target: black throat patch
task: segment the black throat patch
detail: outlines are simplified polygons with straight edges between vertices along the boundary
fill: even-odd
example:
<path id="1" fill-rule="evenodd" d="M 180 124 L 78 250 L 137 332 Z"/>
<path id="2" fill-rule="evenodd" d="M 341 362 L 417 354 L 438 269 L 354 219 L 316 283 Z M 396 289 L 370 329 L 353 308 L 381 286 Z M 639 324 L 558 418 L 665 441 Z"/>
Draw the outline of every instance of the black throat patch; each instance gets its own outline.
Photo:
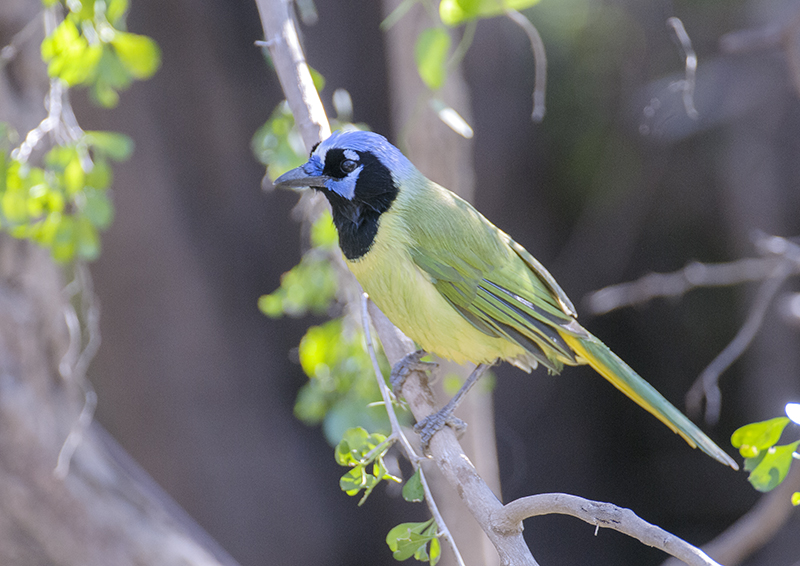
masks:
<path id="1" fill-rule="evenodd" d="M 360 158 L 358 164 L 363 167 L 358 175 L 352 200 L 347 199 L 329 190 L 323 190 L 331 205 L 333 220 L 339 235 L 339 244 L 347 260 L 355 260 L 366 254 L 371 248 L 378 230 L 380 216 L 390 208 L 398 193 L 398 189 L 388 168 L 373 154 L 368 152 L 357 152 Z M 343 178 L 347 176 L 341 169 L 341 163 L 346 160 L 343 149 L 334 148 L 327 152 L 323 174 L 336 178 Z"/>

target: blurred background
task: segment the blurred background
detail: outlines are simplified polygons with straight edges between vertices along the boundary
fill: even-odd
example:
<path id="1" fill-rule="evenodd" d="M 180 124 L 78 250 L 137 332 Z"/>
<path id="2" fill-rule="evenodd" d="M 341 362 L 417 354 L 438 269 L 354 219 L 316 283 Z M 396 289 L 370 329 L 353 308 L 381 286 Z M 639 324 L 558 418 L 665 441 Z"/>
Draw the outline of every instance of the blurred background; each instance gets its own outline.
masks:
<path id="1" fill-rule="evenodd" d="M 341 470 L 319 429 L 305 426 L 291 414 L 296 393 L 306 380 L 292 352 L 307 327 L 323 319 L 269 319 L 257 312 L 256 299 L 278 287 L 280 275 L 298 262 L 302 249 L 299 224 L 291 217 L 296 194 L 260 190 L 264 169 L 251 154 L 250 138 L 283 98 L 276 77 L 255 42 L 264 36 L 253 0 L 133 0 L 128 29 L 154 37 L 163 51 L 163 67 L 154 79 L 133 86 L 114 110 L 97 109 L 80 94 L 72 99 L 83 128 L 123 131 L 137 142 L 133 159 L 114 168 L 115 223 L 103 238 L 103 254 L 90 268 L 102 308 L 102 346 L 88 374 L 99 395 L 97 418 L 123 446 L 240 564 L 394 564 L 383 538 L 399 521 L 423 519 L 423 510 L 380 488 L 361 509 L 337 487 Z M 789 236 L 800 233 L 800 106 L 798 96 L 797 2 L 776 0 L 677 2 L 545 0 L 526 13 L 541 32 L 548 54 L 547 116 L 541 125 L 530 121 L 534 68 L 527 37 L 506 17 L 481 22 L 463 65 L 472 105 L 477 208 L 544 262 L 583 313 L 582 297 L 604 286 L 683 267 L 688 261 L 718 262 L 753 255 L 753 231 Z M 693 450 L 589 370 L 572 367 L 556 378 L 540 370 L 529 376 L 507 365 L 496 368 L 496 427 L 504 501 L 538 492 L 562 491 L 631 508 L 642 517 L 699 545 L 722 531 L 758 501 L 743 472 L 736 474 Z M 698 374 L 731 340 L 747 314 L 754 288 L 697 289 L 681 298 L 580 320 L 678 406 Z M 322 98 L 328 105 L 333 89 L 345 88 L 353 98 L 354 118 L 394 140 L 380 2 L 317 2 L 318 24 L 301 28 L 308 61 L 328 79 Z M 798 326 L 773 307 L 753 346 L 722 378 L 723 403 L 720 423 L 708 432 L 724 449 L 733 430 L 746 423 L 782 415 L 784 403 L 800 399 Z M 553 516 L 528 520 L 525 533 L 541 564 L 659 564 L 665 555 L 609 530 L 593 537 L 593 528 L 575 519 Z M 680 16 L 698 54 L 696 121 L 687 117 L 674 82 L 683 78 L 683 51 L 665 20 Z M 746 564 L 791 564 L 797 561 L 797 517 Z M 742 29 L 784 31 L 784 43 L 725 54 L 719 43 L 724 34 Z"/>

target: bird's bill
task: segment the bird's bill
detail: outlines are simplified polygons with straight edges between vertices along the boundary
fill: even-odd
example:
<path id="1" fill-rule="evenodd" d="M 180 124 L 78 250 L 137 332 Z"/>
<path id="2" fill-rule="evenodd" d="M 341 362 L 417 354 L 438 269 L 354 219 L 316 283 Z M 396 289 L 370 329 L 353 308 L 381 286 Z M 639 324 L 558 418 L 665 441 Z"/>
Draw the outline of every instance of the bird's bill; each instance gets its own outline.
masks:
<path id="1" fill-rule="evenodd" d="M 325 188 L 325 182 L 329 180 L 329 177 L 322 175 L 309 175 L 304 169 L 305 166 L 301 166 L 287 172 L 275 179 L 274 184 L 275 188 L 287 188 L 295 190 L 301 190 L 314 187 Z"/>

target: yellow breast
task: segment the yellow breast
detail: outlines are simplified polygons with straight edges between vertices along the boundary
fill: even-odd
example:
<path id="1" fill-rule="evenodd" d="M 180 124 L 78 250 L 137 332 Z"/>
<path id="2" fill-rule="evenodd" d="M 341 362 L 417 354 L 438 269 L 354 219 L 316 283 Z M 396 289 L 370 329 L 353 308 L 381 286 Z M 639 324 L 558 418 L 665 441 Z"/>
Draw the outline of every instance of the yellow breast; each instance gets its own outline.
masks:
<path id="1" fill-rule="evenodd" d="M 375 303 L 395 325 L 425 350 L 456 362 L 490 363 L 499 358 L 512 361 L 524 352 L 518 344 L 503 339 L 491 337 L 478 330 L 457 312 L 434 287 L 429 275 L 416 266 L 407 250 L 410 244 L 404 227 L 398 224 L 396 216 L 386 212 L 380 219 L 381 224 L 371 250 L 359 259 L 346 262 L 361 285 Z"/>

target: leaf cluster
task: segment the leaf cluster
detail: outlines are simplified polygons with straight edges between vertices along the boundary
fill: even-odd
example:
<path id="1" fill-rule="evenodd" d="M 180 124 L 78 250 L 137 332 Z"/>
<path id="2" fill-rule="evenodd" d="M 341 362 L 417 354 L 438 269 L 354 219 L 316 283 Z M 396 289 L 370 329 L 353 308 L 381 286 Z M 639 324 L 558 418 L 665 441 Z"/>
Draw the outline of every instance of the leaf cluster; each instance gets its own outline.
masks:
<path id="1" fill-rule="evenodd" d="M 785 428 L 790 422 L 790 417 L 779 417 L 746 425 L 736 430 L 731 437 L 731 443 L 745 459 L 744 469 L 750 472 L 748 480 L 755 489 L 762 492 L 769 492 L 783 481 L 788 473 L 792 460 L 799 457 L 796 451 L 800 445 L 800 440 L 787 444 L 778 445 Z M 792 495 L 792 503 L 796 505 L 800 504 L 800 492 Z M 789 404 L 786 412 L 790 415 L 790 407 L 794 404 Z"/>
<path id="2" fill-rule="evenodd" d="M 132 152 L 133 142 L 126 136 L 112 132 L 88 131 L 76 142 L 54 146 L 45 153 L 42 168 L 13 158 L 6 148 L 0 152 L 0 227 L 14 237 L 29 239 L 51 250 L 54 259 L 63 263 L 76 258 L 93 261 L 100 253 L 99 231 L 106 229 L 113 219 L 113 209 L 108 193 L 113 178 L 109 160 L 126 160 Z"/>
<path id="3" fill-rule="evenodd" d="M 98 104 L 105 107 L 115 107 L 119 99 L 118 91 L 127 89 L 134 80 L 143 80 L 151 77 L 160 66 L 161 58 L 159 46 L 149 37 L 125 31 L 125 18 L 128 8 L 128 0 L 42 0 L 46 7 L 62 6 L 66 13 L 65 17 L 43 42 L 41 48 L 42 59 L 48 64 L 48 74 L 63 81 L 69 86 L 85 86 Z"/>

